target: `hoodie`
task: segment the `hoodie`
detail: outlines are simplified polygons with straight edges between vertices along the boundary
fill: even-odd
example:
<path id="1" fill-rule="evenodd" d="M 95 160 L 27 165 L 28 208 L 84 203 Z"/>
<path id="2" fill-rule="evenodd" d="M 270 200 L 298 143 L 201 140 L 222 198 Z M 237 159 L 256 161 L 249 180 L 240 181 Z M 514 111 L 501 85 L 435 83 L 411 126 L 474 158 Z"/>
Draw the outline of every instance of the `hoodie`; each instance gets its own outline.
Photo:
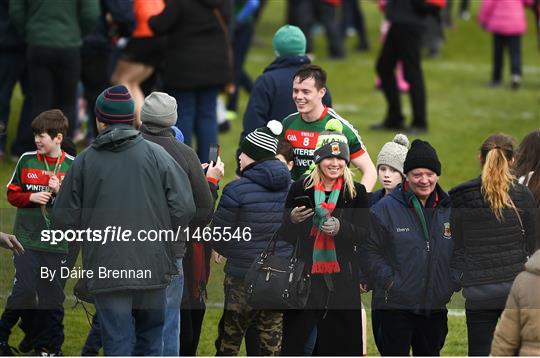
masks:
<path id="1" fill-rule="evenodd" d="M 491 356 L 540 356 L 540 250 L 535 252 L 525 265 L 525 271 L 519 274 L 516 278 L 514 282 L 504 310 L 495 331 L 491 349 Z"/>

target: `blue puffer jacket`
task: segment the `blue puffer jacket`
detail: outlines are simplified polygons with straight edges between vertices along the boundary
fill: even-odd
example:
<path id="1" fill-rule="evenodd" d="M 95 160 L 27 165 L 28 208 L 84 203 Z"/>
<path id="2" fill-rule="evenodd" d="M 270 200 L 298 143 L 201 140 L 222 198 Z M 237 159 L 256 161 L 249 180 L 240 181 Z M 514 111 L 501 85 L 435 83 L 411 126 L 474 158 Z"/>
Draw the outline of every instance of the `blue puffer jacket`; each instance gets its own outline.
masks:
<path id="1" fill-rule="evenodd" d="M 437 183 L 436 193 L 438 200 L 434 201 L 432 193 L 431 203 L 436 203 L 434 209 L 424 209 L 429 236 L 429 243 L 425 239 L 419 217 L 412 205 L 412 194 L 405 192 L 399 187 L 381 200 L 371 209 L 372 224 L 370 228 L 370 234 L 364 249 L 364 258 L 361 262 L 363 270 L 368 273 L 374 285 L 373 292 L 373 307 L 377 309 L 409 309 L 421 312 L 427 309 L 444 308 L 449 301 L 454 291 L 459 289 L 459 276 L 456 271 L 451 271 L 450 264 L 454 242 L 450 226 L 450 199 Z"/>
<path id="2" fill-rule="evenodd" d="M 239 228 L 241 233 L 245 228 L 249 228 L 252 238 L 248 241 L 233 239 L 228 242 L 220 241 L 215 244 L 214 249 L 227 258 L 224 272 L 236 277 L 243 278 L 251 264 L 266 247 L 273 235 L 279 228 L 281 224 L 285 202 L 292 181 L 287 167 L 277 159 L 272 159 L 252 164 L 243 170 L 241 178 L 230 183 L 225 186 L 217 209 L 214 215 L 213 227 L 231 227 L 231 233 Z M 276 248 L 278 254 L 286 255 L 291 253 L 292 246 L 282 241 L 278 241 Z"/>

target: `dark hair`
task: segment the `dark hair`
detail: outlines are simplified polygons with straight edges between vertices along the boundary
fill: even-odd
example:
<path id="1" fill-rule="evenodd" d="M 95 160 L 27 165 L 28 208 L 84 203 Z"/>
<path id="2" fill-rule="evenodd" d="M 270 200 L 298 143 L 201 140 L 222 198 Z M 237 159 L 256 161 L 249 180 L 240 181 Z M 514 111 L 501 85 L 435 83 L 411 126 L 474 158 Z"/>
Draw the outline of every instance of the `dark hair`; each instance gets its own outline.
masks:
<path id="1" fill-rule="evenodd" d="M 293 147 L 289 141 L 283 138 L 281 138 L 278 143 L 278 145 L 276 155 L 280 154 L 284 157 L 287 162 L 290 162 L 294 160 L 294 152 Z"/>
<path id="2" fill-rule="evenodd" d="M 527 184 L 528 187 L 532 193 L 537 203 L 540 203 L 540 130 L 537 129 L 525 136 L 518 148 L 516 158 L 514 169 L 515 174 L 518 178 L 525 175 L 526 179 L 530 172 L 534 172 L 533 173 Z"/>
<path id="3" fill-rule="evenodd" d="M 515 146 L 515 142 L 513 138 L 507 135 L 501 133 L 492 135 L 485 140 L 480 149 L 482 167 L 482 185 L 481 189 L 485 199 L 499 221 L 502 220 L 502 209 L 512 207 L 509 190 L 515 178 L 511 172 L 510 164 L 514 156 Z"/>
<path id="4" fill-rule="evenodd" d="M 298 69 L 294 75 L 293 80 L 297 77 L 299 78 L 299 82 L 303 82 L 305 80 L 312 77 L 315 82 L 315 87 L 319 90 L 326 87 L 327 75 L 325 71 L 319 66 L 311 64 L 305 64 Z"/>
<path id="5" fill-rule="evenodd" d="M 55 137 L 60 133 L 65 137 L 67 133 L 69 126 L 68 121 L 66 117 L 62 111 L 58 109 L 53 109 L 42 112 L 32 121 L 31 126 L 34 135 L 45 133 L 49 134 L 51 138 Z"/>

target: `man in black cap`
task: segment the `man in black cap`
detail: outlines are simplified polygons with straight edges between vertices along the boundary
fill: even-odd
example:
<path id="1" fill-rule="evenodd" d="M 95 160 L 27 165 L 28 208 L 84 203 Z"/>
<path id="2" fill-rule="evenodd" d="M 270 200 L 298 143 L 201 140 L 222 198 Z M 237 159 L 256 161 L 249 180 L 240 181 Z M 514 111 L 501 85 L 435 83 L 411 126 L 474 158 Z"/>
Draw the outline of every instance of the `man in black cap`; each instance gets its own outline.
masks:
<path id="1" fill-rule="evenodd" d="M 434 148 L 427 141 L 415 140 L 407 154 L 404 164 L 405 179 L 401 186 L 385 197 L 372 207 L 370 234 L 364 248 L 363 269 L 369 274 L 373 287 L 372 305 L 380 322 L 377 335 L 380 339 L 380 354 L 396 356 L 408 355 L 411 347 L 414 355 L 438 356 L 443 346 L 448 331 L 446 306 L 455 290 L 459 290 L 459 277 L 449 268 L 454 244 L 450 226 L 450 198 L 437 183 L 441 172 L 441 164 Z"/>

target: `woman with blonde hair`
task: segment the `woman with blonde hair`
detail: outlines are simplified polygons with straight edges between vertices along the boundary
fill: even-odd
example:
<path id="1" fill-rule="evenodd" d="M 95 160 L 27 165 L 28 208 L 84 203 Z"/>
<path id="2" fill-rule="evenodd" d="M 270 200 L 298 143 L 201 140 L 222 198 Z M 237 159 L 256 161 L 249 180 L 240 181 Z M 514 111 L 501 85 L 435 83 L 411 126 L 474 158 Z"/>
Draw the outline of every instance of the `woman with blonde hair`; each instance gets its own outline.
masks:
<path id="1" fill-rule="evenodd" d="M 358 247 L 365 238 L 368 224 L 368 201 L 365 186 L 353 181 L 353 175 L 347 166 L 350 160 L 349 149 L 346 138 L 341 132 L 341 122 L 333 119 L 328 122 L 323 132 L 319 135 L 314 157 L 315 166 L 309 174 L 293 183 L 287 197 L 280 237 L 293 244 L 298 244 L 298 258 L 304 262 L 305 274 L 311 275 L 311 289 L 306 307 L 300 310 L 285 310 L 283 321 L 282 355 L 302 355 L 305 344 L 314 328 L 317 332 L 315 351 L 317 355 L 362 355 L 362 325 L 358 260 Z"/>
<path id="2" fill-rule="evenodd" d="M 503 134 L 494 134 L 487 138 L 480 148 L 481 176 L 460 185 L 450 191 L 452 202 L 451 227 L 455 242 L 452 266 L 461 273 L 461 282 L 465 299 L 467 328 L 468 332 L 468 356 L 489 355 L 494 329 L 503 310 L 514 279 L 523 269 L 527 258 L 534 250 L 536 232 L 535 221 L 535 210 L 537 206 L 531 192 L 512 175 L 511 168 L 515 155 L 515 147 L 513 138 Z"/>

